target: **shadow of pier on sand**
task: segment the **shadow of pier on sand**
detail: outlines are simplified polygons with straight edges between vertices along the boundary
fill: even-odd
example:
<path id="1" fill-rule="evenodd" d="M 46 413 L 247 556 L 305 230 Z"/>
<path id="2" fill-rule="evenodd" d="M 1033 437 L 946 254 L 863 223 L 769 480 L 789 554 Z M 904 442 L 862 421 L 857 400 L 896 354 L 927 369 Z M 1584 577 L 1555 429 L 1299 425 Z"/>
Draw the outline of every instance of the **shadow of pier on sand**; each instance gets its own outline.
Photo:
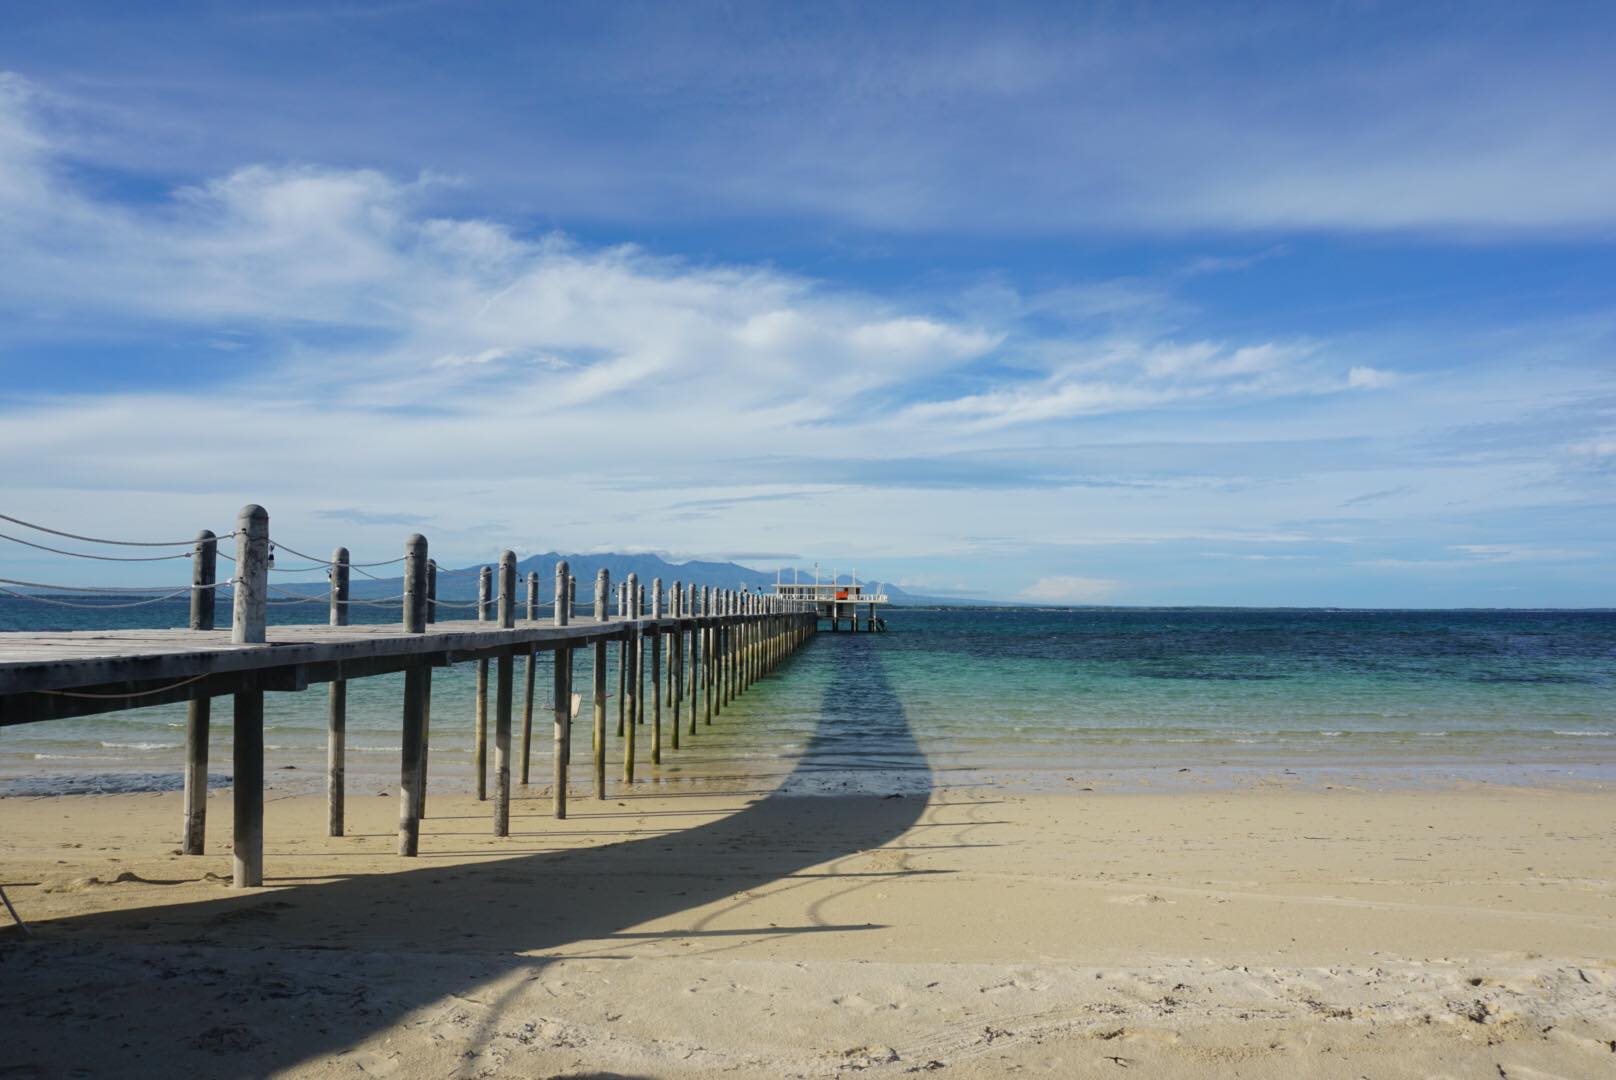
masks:
<path id="1" fill-rule="evenodd" d="M 794 769 L 774 791 L 733 814 L 664 833 L 569 850 L 326 880 L 190 903 L 85 915 L 44 924 L 41 940 L 0 953 L 0 1030 L 14 1063 L 39 1055 L 44 1075 L 98 1072 L 115 1059 L 122 1075 L 264 1075 L 331 1058 L 446 997 L 470 993 L 516 968 L 543 965 L 533 954 L 642 948 L 655 939 L 879 932 L 881 927 L 822 924 L 727 929 L 749 890 L 781 881 L 844 876 L 827 864 L 889 844 L 918 823 L 932 785 L 907 718 L 885 675 L 880 649 L 863 637 L 824 635 L 810 646 L 831 670 L 814 731 Z M 852 795 L 796 794 L 830 760 L 838 771 L 867 769 Z M 144 993 L 151 1009 L 192 1009 L 177 1039 L 175 1020 L 167 1017 L 168 1043 L 155 1042 L 153 1012 L 139 1008 Z M 731 917 L 719 928 L 710 912 L 672 930 L 644 925 L 716 904 Z M 902 785 L 882 793 L 879 773 Z M 108 963 L 106 982 L 98 985 L 92 972 Z M 37 1029 L 51 1015 L 55 1032 Z M 847 873 L 850 886 L 869 873 Z M 83 1035 L 67 1038 L 76 1020 Z"/>

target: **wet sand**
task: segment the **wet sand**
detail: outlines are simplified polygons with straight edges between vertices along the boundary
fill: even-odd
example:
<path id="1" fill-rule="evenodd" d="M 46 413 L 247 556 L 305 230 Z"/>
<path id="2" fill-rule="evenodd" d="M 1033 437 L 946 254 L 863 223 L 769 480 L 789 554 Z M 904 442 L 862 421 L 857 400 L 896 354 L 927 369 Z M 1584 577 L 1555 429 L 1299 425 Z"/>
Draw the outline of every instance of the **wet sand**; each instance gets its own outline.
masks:
<path id="1" fill-rule="evenodd" d="M 550 820 L 544 789 L 522 790 L 509 840 L 491 837 L 489 808 L 466 796 L 434 797 L 418 861 L 393 856 L 396 798 L 355 794 L 348 838 L 325 839 L 322 799 L 272 796 L 267 815 L 267 888 L 228 889 L 229 794 L 211 799 L 210 856 L 174 855 L 179 802 L 173 794 L 0 799 L 2 877 L 37 939 L 0 933 L 0 1022 L 9 1075 L 599 1076 L 832 1076 L 847 1072 L 1089 1076 L 1441 1076 L 1578 1077 L 1602 1074 L 1616 1056 L 1616 794 L 1584 791 L 1513 789 L 1383 792 L 1292 790 L 1278 784 L 1217 792 L 1020 794 L 960 787 L 917 797 L 782 797 L 757 789 L 577 800 L 571 820 Z"/>

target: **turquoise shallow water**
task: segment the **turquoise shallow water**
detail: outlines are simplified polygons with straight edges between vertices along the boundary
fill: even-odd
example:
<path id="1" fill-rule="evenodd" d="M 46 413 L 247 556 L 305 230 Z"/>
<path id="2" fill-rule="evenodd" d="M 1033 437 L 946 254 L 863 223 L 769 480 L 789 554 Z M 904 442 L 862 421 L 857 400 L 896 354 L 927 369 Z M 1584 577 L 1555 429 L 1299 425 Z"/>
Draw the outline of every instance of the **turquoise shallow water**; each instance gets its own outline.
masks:
<path id="1" fill-rule="evenodd" d="M 947 783 L 1003 782 L 1136 787 L 1235 778 L 1309 777 L 1343 783 L 1392 784 L 1472 779 L 1496 782 L 1608 782 L 1616 771 L 1616 612 L 1388 612 L 1303 610 L 899 611 L 891 612 L 887 635 L 823 634 L 774 679 L 760 685 L 649 777 L 664 782 L 762 782 L 787 771 L 817 727 L 822 742 L 813 769 L 795 776 L 794 784 L 827 792 L 870 783 L 872 757 L 887 785 L 901 789 L 907 775 Z M 168 705 L 100 717 L 0 729 L 0 785 L 11 792 L 162 786 L 178 777 L 184 709 Z M 349 684 L 350 773 L 356 790 L 396 783 L 400 679 L 385 676 Z M 323 762 L 325 693 L 271 694 L 265 711 L 271 774 L 282 787 L 317 787 Z M 433 782 L 469 785 L 474 666 L 463 664 L 434 675 Z M 834 673 L 852 660 L 850 649 L 875 663 L 880 678 L 870 691 L 895 694 L 909 725 L 906 737 L 889 747 L 861 730 L 858 692 L 823 695 Z M 175 625 L 184 619 L 180 603 L 126 612 L 45 610 L 24 600 L 0 600 L 0 629 Z M 217 769 L 229 770 L 228 705 L 217 704 L 212 755 Z M 536 716 L 534 776 L 548 777 L 549 713 Z M 539 668 L 540 710 L 546 706 L 549 660 Z M 588 692 L 587 660 L 579 660 L 579 688 Z M 298 621 L 292 604 L 275 612 L 281 621 Z M 369 618 L 391 622 L 393 613 L 371 608 Z"/>

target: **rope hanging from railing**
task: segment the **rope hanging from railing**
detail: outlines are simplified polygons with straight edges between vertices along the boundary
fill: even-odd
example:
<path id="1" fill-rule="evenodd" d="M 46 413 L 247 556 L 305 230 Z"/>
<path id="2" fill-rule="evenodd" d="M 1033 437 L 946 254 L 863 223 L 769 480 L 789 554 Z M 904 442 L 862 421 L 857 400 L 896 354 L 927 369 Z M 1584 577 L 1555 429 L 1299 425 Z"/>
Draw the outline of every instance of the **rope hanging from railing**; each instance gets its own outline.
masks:
<path id="1" fill-rule="evenodd" d="M 459 569 L 448 569 L 438 564 L 436 572 L 440 575 L 450 576 L 473 575 L 480 575 L 485 567 L 478 567 Z"/>
<path id="2" fill-rule="evenodd" d="M 179 552 L 171 554 L 148 556 L 113 556 L 67 550 L 33 542 L 28 540 L 0 533 L 0 539 L 9 541 L 41 550 L 72 557 L 103 561 L 131 562 L 160 561 L 190 557 L 190 552 Z"/>
<path id="3" fill-rule="evenodd" d="M 185 592 L 195 589 L 203 590 L 220 588 L 237 582 L 235 578 L 203 585 L 176 585 L 153 586 L 63 585 L 4 578 L 0 578 L 0 584 L 7 584 L 22 587 L 47 589 L 52 591 L 92 595 L 101 594 L 162 592 L 160 591 Z"/>
<path id="4" fill-rule="evenodd" d="M 334 562 L 301 552 L 271 538 L 271 546 L 325 567 L 335 566 Z M 349 569 L 359 569 L 397 564 L 405 561 L 406 556 L 400 556 L 393 559 L 363 563 L 348 562 Z"/>
<path id="5" fill-rule="evenodd" d="M 5 514 L 0 514 L 0 519 L 37 531 L 80 541 L 107 545 L 141 547 L 191 547 L 197 542 L 193 539 L 174 541 L 136 541 L 111 539 L 87 536 L 50 528 Z"/>
<path id="6" fill-rule="evenodd" d="M 395 603 L 404 599 L 405 594 L 401 593 L 394 596 L 378 599 L 355 600 L 351 599 L 347 602 L 352 605 L 375 606 L 386 606 Z"/>
<path id="7" fill-rule="evenodd" d="M 33 692 L 46 695 L 94 700 L 119 700 L 141 698 L 163 694 L 207 678 L 208 674 L 204 673 L 158 688 L 140 692 L 108 694 L 59 690 L 39 690 Z"/>
<path id="8" fill-rule="evenodd" d="M 41 595 L 20 593 L 0 587 L 0 594 L 23 600 L 38 602 L 63 607 L 90 610 L 103 610 L 135 608 L 170 600 L 189 593 L 189 588 L 164 595 L 126 603 L 82 603 L 63 600 Z"/>

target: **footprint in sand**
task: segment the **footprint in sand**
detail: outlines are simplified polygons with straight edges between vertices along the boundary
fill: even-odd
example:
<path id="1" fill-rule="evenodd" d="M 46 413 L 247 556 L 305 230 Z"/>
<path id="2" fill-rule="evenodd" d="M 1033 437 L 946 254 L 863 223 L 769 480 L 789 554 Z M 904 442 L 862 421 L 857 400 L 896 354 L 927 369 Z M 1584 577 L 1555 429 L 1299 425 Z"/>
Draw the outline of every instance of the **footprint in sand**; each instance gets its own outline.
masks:
<path id="1" fill-rule="evenodd" d="M 879 1011 L 898 1009 L 896 1003 L 882 1003 L 874 1002 L 858 994 L 850 994 L 832 998 L 831 1003 L 836 1006 L 867 1014 Z"/>

